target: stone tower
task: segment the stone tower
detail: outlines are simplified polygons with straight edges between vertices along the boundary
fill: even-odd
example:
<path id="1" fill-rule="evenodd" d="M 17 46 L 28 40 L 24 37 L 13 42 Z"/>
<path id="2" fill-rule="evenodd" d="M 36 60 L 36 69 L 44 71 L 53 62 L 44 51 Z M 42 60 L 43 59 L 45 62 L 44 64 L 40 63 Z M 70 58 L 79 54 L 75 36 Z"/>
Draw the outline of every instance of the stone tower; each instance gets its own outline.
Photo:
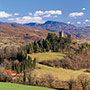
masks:
<path id="1" fill-rule="evenodd" d="M 59 34 L 60 37 L 64 37 L 63 31 L 60 31 Z"/>

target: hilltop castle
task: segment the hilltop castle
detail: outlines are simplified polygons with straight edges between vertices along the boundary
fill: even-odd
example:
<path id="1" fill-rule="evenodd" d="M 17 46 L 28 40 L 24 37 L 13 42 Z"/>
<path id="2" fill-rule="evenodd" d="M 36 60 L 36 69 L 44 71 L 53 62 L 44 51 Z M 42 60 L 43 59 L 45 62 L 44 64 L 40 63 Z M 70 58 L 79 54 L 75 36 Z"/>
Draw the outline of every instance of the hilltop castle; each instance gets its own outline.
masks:
<path id="1" fill-rule="evenodd" d="M 59 34 L 60 37 L 64 37 L 64 35 L 63 31 L 60 31 Z"/>
<path id="2" fill-rule="evenodd" d="M 64 37 L 64 32 L 62 31 L 60 31 L 59 34 L 60 37 Z M 67 37 L 70 38 L 71 38 L 71 34 L 67 34 Z"/>

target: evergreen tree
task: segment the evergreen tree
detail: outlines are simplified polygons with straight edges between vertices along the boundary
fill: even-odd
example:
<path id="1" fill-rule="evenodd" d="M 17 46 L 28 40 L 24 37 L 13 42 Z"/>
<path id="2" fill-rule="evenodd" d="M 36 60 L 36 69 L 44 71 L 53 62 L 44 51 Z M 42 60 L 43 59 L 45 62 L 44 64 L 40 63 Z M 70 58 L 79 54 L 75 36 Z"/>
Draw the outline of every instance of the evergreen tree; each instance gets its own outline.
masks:
<path id="1" fill-rule="evenodd" d="M 33 45 L 33 43 L 30 43 L 27 47 L 27 53 L 30 54 L 34 52 Z"/>
<path id="2" fill-rule="evenodd" d="M 40 50 L 39 46 L 37 42 L 34 42 L 34 52 L 36 53 L 40 51 Z"/>
<path id="3" fill-rule="evenodd" d="M 68 33 L 67 38 L 71 39 L 71 34 L 69 34 Z"/>
<path id="4" fill-rule="evenodd" d="M 53 40 L 58 40 L 58 38 L 56 34 L 54 33 L 48 33 L 47 40 L 49 40 L 52 44 Z"/>
<path id="5" fill-rule="evenodd" d="M 32 68 L 32 59 L 29 55 L 28 58 L 28 67 L 30 71 Z"/>
<path id="6" fill-rule="evenodd" d="M 26 59 L 26 53 L 25 52 L 21 50 L 19 53 L 18 51 L 17 58 L 19 61 L 22 61 Z"/>
<path id="7" fill-rule="evenodd" d="M 49 41 L 48 40 L 44 40 L 43 45 L 43 47 L 47 50 L 45 51 L 49 51 L 51 49 L 51 45 Z"/>
<path id="8" fill-rule="evenodd" d="M 23 81 L 26 82 L 26 71 L 24 69 L 24 71 L 23 75 L 24 73 L 23 77 Z"/>
<path id="9" fill-rule="evenodd" d="M 43 52 L 43 40 L 41 43 L 40 39 L 37 43 L 38 43 L 40 51 L 39 49 L 39 51 L 42 52 Z"/>
<path id="10" fill-rule="evenodd" d="M 36 67 L 36 58 L 34 58 L 33 63 L 33 69 L 37 68 Z"/>
<path id="11" fill-rule="evenodd" d="M 18 62 L 17 67 L 17 73 L 20 73 L 20 64 Z"/>
<path id="12" fill-rule="evenodd" d="M 11 69 L 11 65 L 8 63 L 7 62 L 6 69 L 9 70 Z"/>
<path id="13" fill-rule="evenodd" d="M 30 72 L 28 76 L 28 80 L 29 84 L 32 84 L 32 73 Z"/>

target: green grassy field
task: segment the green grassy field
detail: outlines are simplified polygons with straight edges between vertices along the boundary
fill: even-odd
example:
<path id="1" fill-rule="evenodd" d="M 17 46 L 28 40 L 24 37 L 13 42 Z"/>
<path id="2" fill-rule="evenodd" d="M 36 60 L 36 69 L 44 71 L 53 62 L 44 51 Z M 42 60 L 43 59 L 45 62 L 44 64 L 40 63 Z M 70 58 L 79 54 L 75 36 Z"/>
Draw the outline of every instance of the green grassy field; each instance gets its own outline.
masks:
<path id="1" fill-rule="evenodd" d="M 23 85 L 17 84 L 5 83 L 0 82 L 0 90 L 55 90 L 53 89 L 46 88 L 42 87 L 32 86 Z"/>
<path id="2" fill-rule="evenodd" d="M 50 60 L 57 60 L 64 59 L 65 55 L 66 54 L 58 53 L 50 52 L 47 52 L 43 53 L 39 53 L 27 54 L 33 58 L 35 58 L 39 61 Z"/>
<path id="3" fill-rule="evenodd" d="M 82 70 L 75 71 L 73 70 L 60 68 L 51 67 L 44 65 L 38 64 L 39 65 L 36 65 L 42 69 L 36 69 L 35 71 L 38 75 L 40 78 L 40 75 L 47 74 L 51 74 L 56 77 L 60 80 L 62 81 L 66 81 L 70 79 L 72 77 L 76 79 L 78 75 L 82 74 L 86 74 L 90 75 L 90 73 L 83 72 Z"/>

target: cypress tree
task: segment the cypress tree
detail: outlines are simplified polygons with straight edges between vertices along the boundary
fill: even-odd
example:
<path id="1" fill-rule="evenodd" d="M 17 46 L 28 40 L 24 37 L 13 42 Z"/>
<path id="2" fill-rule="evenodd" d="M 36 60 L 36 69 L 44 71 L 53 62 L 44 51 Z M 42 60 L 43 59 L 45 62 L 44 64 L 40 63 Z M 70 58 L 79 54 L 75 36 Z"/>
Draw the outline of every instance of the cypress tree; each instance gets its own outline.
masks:
<path id="1" fill-rule="evenodd" d="M 33 73 L 30 72 L 28 76 L 28 80 L 29 84 L 32 84 L 32 78 L 31 74 Z"/>
<path id="2" fill-rule="evenodd" d="M 48 33 L 47 40 L 49 40 L 52 44 L 53 40 L 58 40 L 58 38 L 56 34 L 54 33 Z"/>
<path id="3" fill-rule="evenodd" d="M 39 46 L 39 52 L 43 52 L 43 41 L 41 42 L 40 40 L 37 42 Z"/>
<path id="4" fill-rule="evenodd" d="M 18 64 L 17 67 L 17 73 L 20 73 L 20 64 Z"/>
<path id="5" fill-rule="evenodd" d="M 28 45 L 27 52 L 29 54 L 30 54 L 34 52 L 33 45 L 33 43 L 31 43 Z"/>
<path id="6" fill-rule="evenodd" d="M 34 58 L 33 63 L 33 69 L 37 68 L 36 67 L 36 58 Z"/>
<path id="7" fill-rule="evenodd" d="M 24 71 L 23 75 L 24 73 L 23 77 L 23 81 L 26 82 L 26 71 L 24 69 Z"/>
<path id="8" fill-rule="evenodd" d="M 40 51 L 40 50 L 39 46 L 37 42 L 34 42 L 34 52 L 36 53 Z"/>
<path id="9" fill-rule="evenodd" d="M 45 51 L 49 51 L 51 47 L 50 42 L 47 40 L 45 40 L 43 44 L 43 47 L 47 50 Z"/>

